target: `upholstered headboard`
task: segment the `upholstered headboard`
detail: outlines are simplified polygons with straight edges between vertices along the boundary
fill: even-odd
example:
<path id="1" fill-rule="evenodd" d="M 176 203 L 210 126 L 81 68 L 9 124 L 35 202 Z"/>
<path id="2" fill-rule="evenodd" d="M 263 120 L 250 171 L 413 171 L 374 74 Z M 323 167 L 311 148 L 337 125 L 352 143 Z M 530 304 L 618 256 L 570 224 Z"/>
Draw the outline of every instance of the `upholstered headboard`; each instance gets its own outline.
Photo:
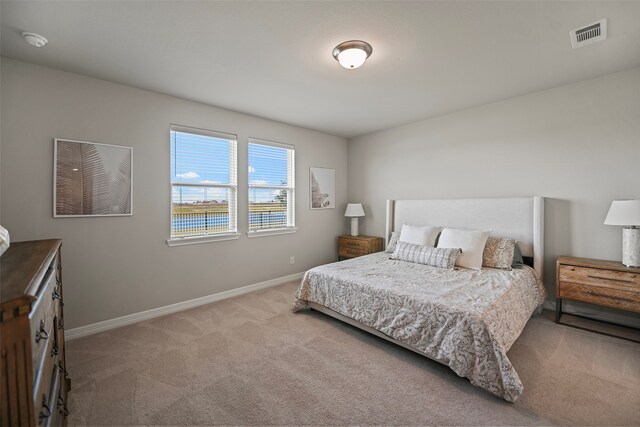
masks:
<path id="1" fill-rule="evenodd" d="M 491 236 L 509 237 L 518 240 L 524 257 L 532 257 L 534 268 L 542 279 L 543 267 L 544 207 L 544 200 L 541 196 L 531 197 L 455 199 L 399 200 L 387 200 L 386 242 L 393 231 L 401 229 L 403 223 L 415 225 L 432 225 L 458 228 L 479 229 L 492 229 Z"/>

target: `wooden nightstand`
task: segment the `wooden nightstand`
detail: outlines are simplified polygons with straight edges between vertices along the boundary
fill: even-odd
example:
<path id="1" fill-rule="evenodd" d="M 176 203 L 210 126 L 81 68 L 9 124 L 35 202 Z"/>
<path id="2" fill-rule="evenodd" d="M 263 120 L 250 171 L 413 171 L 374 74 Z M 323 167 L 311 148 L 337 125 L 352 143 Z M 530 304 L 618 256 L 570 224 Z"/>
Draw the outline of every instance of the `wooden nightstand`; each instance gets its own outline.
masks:
<path id="1" fill-rule="evenodd" d="M 338 241 L 338 245 L 339 259 L 353 258 L 381 251 L 383 250 L 383 240 L 381 237 L 367 236 L 363 235 L 355 236 L 346 235 L 344 236 L 339 236 Z"/>
<path id="2" fill-rule="evenodd" d="M 640 268 L 628 267 L 619 262 L 569 257 L 559 257 L 557 261 L 556 294 L 556 323 L 560 323 L 563 299 L 567 299 L 591 304 L 640 313 Z"/>

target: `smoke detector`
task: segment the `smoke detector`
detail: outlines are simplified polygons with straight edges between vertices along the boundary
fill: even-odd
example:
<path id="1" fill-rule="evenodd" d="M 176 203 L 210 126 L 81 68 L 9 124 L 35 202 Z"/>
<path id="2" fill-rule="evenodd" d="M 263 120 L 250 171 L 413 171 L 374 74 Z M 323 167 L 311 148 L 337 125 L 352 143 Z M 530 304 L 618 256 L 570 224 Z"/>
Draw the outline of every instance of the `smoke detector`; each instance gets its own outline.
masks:
<path id="1" fill-rule="evenodd" d="M 606 39 L 607 35 L 607 19 L 601 19 L 601 20 L 574 30 L 570 31 L 570 39 L 572 48 L 574 49 L 595 43 Z"/>
<path id="2" fill-rule="evenodd" d="M 39 48 L 45 46 L 48 42 L 48 40 L 44 37 L 38 34 L 27 32 L 23 32 L 22 35 L 25 39 L 28 44 L 35 47 Z"/>

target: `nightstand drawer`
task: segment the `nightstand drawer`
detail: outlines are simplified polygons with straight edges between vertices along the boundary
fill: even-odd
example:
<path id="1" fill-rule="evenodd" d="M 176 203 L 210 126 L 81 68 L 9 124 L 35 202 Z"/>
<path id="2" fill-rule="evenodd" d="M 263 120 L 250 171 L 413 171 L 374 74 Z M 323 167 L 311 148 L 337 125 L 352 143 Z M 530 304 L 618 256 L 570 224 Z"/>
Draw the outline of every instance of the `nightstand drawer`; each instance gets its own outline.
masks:
<path id="1" fill-rule="evenodd" d="M 365 250 L 358 248 L 353 249 L 353 248 L 344 247 L 340 247 L 339 252 L 339 256 L 342 257 L 354 257 L 366 255 L 368 254 L 367 250 Z"/>
<path id="2" fill-rule="evenodd" d="M 633 291 L 640 292 L 640 274 L 635 273 L 591 268 L 566 265 L 561 265 L 559 269 L 559 281 L 587 285 L 594 287 L 625 291 Z"/>
<path id="3" fill-rule="evenodd" d="M 361 254 L 366 254 L 369 246 L 369 242 L 365 240 L 359 240 L 348 238 L 344 238 L 340 237 L 339 240 L 339 245 L 341 249 L 348 249 L 361 252 Z"/>
<path id="4" fill-rule="evenodd" d="M 559 287 L 559 297 L 574 300 L 616 308 L 640 312 L 640 291 L 624 291 L 612 288 L 603 287 L 567 282 L 560 282 Z"/>

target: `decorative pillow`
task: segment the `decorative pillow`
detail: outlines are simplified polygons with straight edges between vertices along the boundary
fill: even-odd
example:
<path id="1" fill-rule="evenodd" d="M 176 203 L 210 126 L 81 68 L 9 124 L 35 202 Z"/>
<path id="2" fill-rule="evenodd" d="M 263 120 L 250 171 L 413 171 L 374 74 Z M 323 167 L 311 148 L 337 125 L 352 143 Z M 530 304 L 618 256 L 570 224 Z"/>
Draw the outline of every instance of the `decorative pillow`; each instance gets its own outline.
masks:
<path id="1" fill-rule="evenodd" d="M 387 246 L 386 252 L 389 253 L 393 253 L 395 249 L 399 239 L 399 233 L 394 231 L 392 233 L 388 243 Z"/>
<path id="2" fill-rule="evenodd" d="M 462 254 L 458 257 L 455 265 L 462 267 L 478 270 L 482 269 L 483 253 L 486 242 L 490 232 L 489 230 L 465 230 L 461 229 L 445 228 L 441 234 L 438 243 L 438 248 L 461 248 Z"/>
<path id="3" fill-rule="evenodd" d="M 418 245 L 399 241 L 391 258 L 392 259 L 427 265 L 434 267 L 450 269 L 454 267 L 456 260 L 462 251 L 458 248 L 435 248 L 430 246 Z"/>
<path id="4" fill-rule="evenodd" d="M 518 242 L 516 241 L 514 248 L 514 255 L 513 257 L 512 268 L 520 268 L 524 266 L 525 265 L 522 254 L 521 249 Z"/>
<path id="5" fill-rule="evenodd" d="M 516 242 L 514 239 L 501 237 L 495 237 L 489 236 L 487 240 L 483 253 L 483 257 L 482 266 L 485 267 L 495 268 L 507 270 L 512 270 L 512 265 L 514 258 L 514 254 Z"/>
<path id="6" fill-rule="evenodd" d="M 10 244 L 10 236 L 8 230 L 7 230 L 1 226 L 0 227 L 0 255 L 1 255 L 9 248 Z"/>
<path id="7" fill-rule="evenodd" d="M 414 244 L 434 247 L 438 235 L 442 229 L 442 227 L 430 226 L 413 226 L 405 223 L 402 227 L 399 239 L 399 241 Z"/>

